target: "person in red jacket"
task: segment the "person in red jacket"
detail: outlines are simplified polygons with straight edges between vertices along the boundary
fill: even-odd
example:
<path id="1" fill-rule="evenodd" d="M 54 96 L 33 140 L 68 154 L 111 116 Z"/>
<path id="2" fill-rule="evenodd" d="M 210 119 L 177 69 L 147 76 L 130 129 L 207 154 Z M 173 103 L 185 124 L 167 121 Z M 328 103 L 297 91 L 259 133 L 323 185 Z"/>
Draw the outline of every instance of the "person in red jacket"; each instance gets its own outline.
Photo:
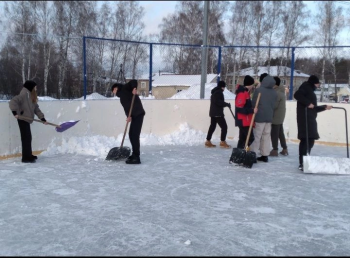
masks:
<path id="1" fill-rule="evenodd" d="M 250 75 L 246 75 L 244 79 L 243 85 L 238 85 L 238 86 L 235 92 L 236 96 L 235 101 L 235 115 L 236 113 L 235 125 L 239 127 L 239 139 L 237 144 L 237 148 L 244 149 L 246 140 L 248 136 L 249 127 L 252 119 L 253 113 L 257 113 L 257 108 L 253 108 L 250 96 L 250 92 L 254 85 L 254 80 Z M 254 140 L 254 135 L 252 129 L 248 142 L 248 147 Z"/>

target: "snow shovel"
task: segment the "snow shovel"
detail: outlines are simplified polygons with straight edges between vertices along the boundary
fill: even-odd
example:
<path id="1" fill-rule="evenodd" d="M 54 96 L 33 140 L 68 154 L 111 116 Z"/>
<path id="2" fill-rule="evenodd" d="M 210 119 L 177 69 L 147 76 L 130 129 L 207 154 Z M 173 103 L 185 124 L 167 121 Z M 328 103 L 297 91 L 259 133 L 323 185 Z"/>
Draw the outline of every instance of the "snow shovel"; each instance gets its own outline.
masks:
<path id="1" fill-rule="evenodd" d="M 115 147 L 110 150 L 105 160 L 117 160 L 121 158 L 127 158 L 130 156 L 131 150 L 129 147 L 123 147 L 123 145 L 127 129 L 129 122 L 127 121 L 125 128 L 124 133 L 120 147 Z M 131 106 L 130 108 L 128 117 L 130 117 L 132 112 L 133 106 L 134 105 L 135 93 L 132 98 Z"/>
<path id="2" fill-rule="evenodd" d="M 73 121 L 65 122 L 60 125 L 55 124 L 47 122 L 46 122 L 49 126 L 50 125 L 57 127 L 54 129 L 58 132 L 62 132 L 68 129 L 76 124 L 76 123 L 80 121 L 78 119 L 77 121 Z M 39 122 L 45 124 L 45 122 L 40 120 L 36 119 L 34 119 L 27 117 L 19 115 L 18 114 L 18 118 L 22 120 L 32 121 Z"/>
<path id="3" fill-rule="evenodd" d="M 347 158 L 336 158 L 328 157 L 310 156 L 309 151 L 308 141 L 307 142 L 307 156 L 303 156 L 303 173 L 324 174 L 350 174 L 350 162 L 349 155 L 348 136 L 347 117 L 347 113 L 346 109 L 339 107 L 334 107 L 331 109 L 343 109 L 345 112 L 345 122 L 346 136 L 347 154 Z M 305 110 L 306 120 L 306 136 L 308 140 L 307 117 L 307 106 Z"/>
<path id="4" fill-rule="evenodd" d="M 230 164 L 235 163 L 240 164 L 238 165 L 243 165 L 243 167 L 251 168 L 256 161 L 256 153 L 249 150 L 248 144 L 250 136 L 254 121 L 255 117 L 255 113 L 254 113 L 251 121 L 247 137 L 245 144 L 245 148 L 243 149 L 237 148 L 233 148 L 233 149 L 229 162 Z M 257 108 L 260 100 L 261 93 L 259 93 L 257 99 L 256 105 L 255 108 Z"/>

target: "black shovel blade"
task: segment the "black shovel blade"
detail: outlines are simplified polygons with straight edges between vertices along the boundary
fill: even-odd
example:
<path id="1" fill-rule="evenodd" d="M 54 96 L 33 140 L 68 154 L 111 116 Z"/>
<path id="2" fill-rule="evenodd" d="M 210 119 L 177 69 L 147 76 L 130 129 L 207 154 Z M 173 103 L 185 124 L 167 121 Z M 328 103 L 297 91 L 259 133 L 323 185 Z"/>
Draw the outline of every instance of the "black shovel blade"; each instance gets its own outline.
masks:
<path id="1" fill-rule="evenodd" d="M 105 160 L 116 160 L 124 158 L 128 158 L 130 156 L 131 150 L 129 147 L 113 147 L 109 152 Z"/>
<path id="2" fill-rule="evenodd" d="M 253 164 L 256 163 L 256 153 L 252 151 L 247 151 L 244 158 L 243 162 L 243 166 L 247 168 L 252 168 Z"/>
<path id="3" fill-rule="evenodd" d="M 242 164 L 245 158 L 246 152 L 244 149 L 237 148 L 233 148 L 231 156 L 229 161 L 230 165 L 232 163 Z"/>

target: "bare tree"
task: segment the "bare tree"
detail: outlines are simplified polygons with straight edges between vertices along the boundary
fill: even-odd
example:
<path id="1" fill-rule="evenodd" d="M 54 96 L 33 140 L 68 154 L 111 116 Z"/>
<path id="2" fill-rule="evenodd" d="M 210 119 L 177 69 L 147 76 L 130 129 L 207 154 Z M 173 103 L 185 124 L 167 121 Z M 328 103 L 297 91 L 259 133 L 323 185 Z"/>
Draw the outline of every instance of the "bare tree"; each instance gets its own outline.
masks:
<path id="1" fill-rule="evenodd" d="M 282 57 L 280 62 L 281 66 L 287 66 L 287 61 L 290 55 L 290 50 L 291 46 L 298 46 L 305 42 L 309 39 L 309 36 L 305 34 L 308 27 L 306 19 L 305 4 L 301 1 L 290 1 L 286 2 L 281 2 L 282 6 L 282 13 L 281 11 L 283 26 L 281 32 L 279 35 L 281 40 L 281 45 L 288 47 L 286 50 L 282 48 Z M 282 72 L 283 75 L 286 76 L 286 71 L 285 68 Z"/>
<path id="2" fill-rule="evenodd" d="M 37 5 L 36 12 L 35 20 L 38 27 L 38 40 L 42 42 L 43 48 L 43 56 L 44 72 L 43 81 L 44 95 L 47 96 L 47 84 L 48 80 L 49 72 L 52 66 L 51 61 L 52 59 L 51 55 L 54 47 L 54 42 L 52 30 L 53 25 L 54 21 L 54 15 L 52 5 L 52 3 L 45 1 L 39 1 L 35 4 Z"/>
<path id="3" fill-rule="evenodd" d="M 27 1 L 21 1 L 15 2 L 5 3 L 5 11 L 8 15 L 9 19 L 8 20 L 10 31 L 17 34 L 12 34 L 12 37 L 9 38 L 8 43 L 16 45 L 20 52 L 21 61 L 20 62 L 20 67 L 18 67 L 17 72 L 21 75 L 23 83 L 28 79 L 32 79 L 31 68 L 32 55 L 34 51 L 34 45 L 36 30 L 37 29 L 34 16 L 35 10 L 35 6 L 33 2 Z"/>
<path id="4" fill-rule="evenodd" d="M 316 15 L 316 19 L 318 27 L 318 33 L 316 33 L 316 39 L 321 41 L 325 46 L 336 46 L 338 42 L 339 32 L 343 29 L 345 24 L 344 22 L 343 9 L 340 7 L 336 7 L 336 2 L 330 1 L 325 1 L 323 2 L 319 2 L 318 4 L 322 11 Z M 336 61 L 336 57 L 337 49 L 329 47 L 330 48 L 323 48 L 320 50 L 322 55 L 322 80 L 324 81 L 325 76 L 326 62 L 328 61 L 330 65 L 330 70 L 333 75 L 335 85 L 337 80 Z M 322 87 L 321 97 L 321 101 L 323 101 L 323 95 L 324 87 Z M 337 94 L 336 89 L 336 85 L 335 86 L 335 94 Z"/>

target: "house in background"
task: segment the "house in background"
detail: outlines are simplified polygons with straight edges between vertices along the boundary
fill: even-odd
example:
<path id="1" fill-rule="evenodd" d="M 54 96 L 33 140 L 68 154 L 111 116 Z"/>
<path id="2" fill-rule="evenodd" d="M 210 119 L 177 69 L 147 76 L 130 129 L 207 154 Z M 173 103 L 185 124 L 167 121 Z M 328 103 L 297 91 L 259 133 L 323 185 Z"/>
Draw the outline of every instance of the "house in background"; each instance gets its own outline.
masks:
<path id="1" fill-rule="evenodd" d="M 281 80 L 281 84 L 289 88 L 290 82 L 291 68 L 284 66 L 258 66 L 258 72 L 254 74 L 254 67 L 251 67 L 243 69 L 238 72 L 236 72 L 235 76 L 236 80 L 233 83 L 234 73 L 227 73 L 227 83 L 234 91 L 236 83 L 243 84 L 244 76 L 248 75 L 252 76 L 257 81 L 259 81 L 260 74 L 267 73 L 272 76 L 278 76 Z M 293 88 L 295 92 L 303 82 L 307 80 L 310 75 L 302 72 L 298 70 L 294 70 L 293 77 Z"/>
<path id="2" fill-rule="evenodd" d="M 183 75 L 169 74 L 165 74 L 156 77 L 152 82 L 152 95 L 157 99 L 166 99 L 171 97 L 177 93 L 183 90 L 188 89 L 192 85 L 201 83 L 201 74 L 197 75 Z M 207 74 L 207 83 L 217 83 L 217 74 Z"/>

